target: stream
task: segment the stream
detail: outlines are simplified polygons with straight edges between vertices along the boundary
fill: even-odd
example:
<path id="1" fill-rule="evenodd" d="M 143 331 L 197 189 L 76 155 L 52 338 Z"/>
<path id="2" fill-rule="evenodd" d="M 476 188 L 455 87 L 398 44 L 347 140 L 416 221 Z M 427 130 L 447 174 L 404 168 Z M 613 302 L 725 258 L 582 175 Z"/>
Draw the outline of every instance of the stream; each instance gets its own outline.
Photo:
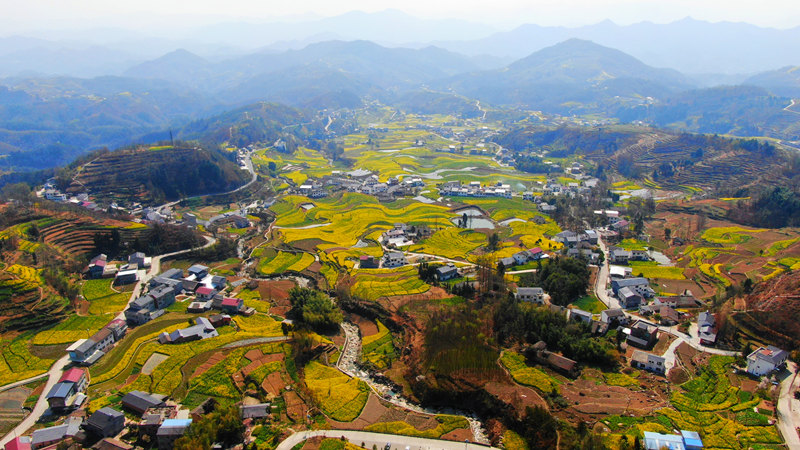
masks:
<path id="1" fill-rule="evenodd" d="M 426 407 L 410 402 L 394 391 L 393 387 L 372 377 L 365 371 L 360 369 L 357 364 L 361 351 L 361 339 L 358 327 L 350 322 L 344 322 L 341 324 L 346 336 L 345 343 L 337 365 L 339 369 L 351 377 L 358 378 L 365 382 L 385 400 L 395 405 L 415 412 L 434 415 L 439 414 L 456 415 L 465 417 L 468 421 L 474 438 L 473 442 L 490 445 L 483 425 L 478 418 L 471 414 L 451 408 L 434 408 Z"/>

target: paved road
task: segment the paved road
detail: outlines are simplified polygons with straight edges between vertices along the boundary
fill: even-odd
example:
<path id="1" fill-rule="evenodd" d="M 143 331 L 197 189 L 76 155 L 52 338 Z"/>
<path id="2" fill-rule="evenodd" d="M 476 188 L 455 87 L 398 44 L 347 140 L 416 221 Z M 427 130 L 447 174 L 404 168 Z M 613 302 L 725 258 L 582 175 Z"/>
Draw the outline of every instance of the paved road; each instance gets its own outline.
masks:
<path id="1" fill-rule="evenodd" d="M 609 309 L 613 309 L 621 307 L 617 299 L 609 296 L 608 293 L 607 288 L 609 276 L 609 263 L 607 257 L 608 253 L 605 244 L 598 235 L 598 244 L 601 250 L 606 257 L 603 264 L 599 268 L 594 289 L 596 297 Z"/>
<path id="2" fill-rule="evenodd" d="M 39 398 L 31 413 L 19 424 L 0 441 L 0 447 L 6 446 L 4 445 L 16 436 L 24 435 L 39 419 L 48 408 L 48 403 L 44 394 L 48 392 L 57 382 L 61 376 L 64 368 L 69 363 L 69 359 L 66 354 L 62 359 L 57 360 L 47 373 L 49 377 L 44 388 L 43 393 Z"/>
<path id="3" fill-rule="evenodd" d="M 0 392 L 4 392 L 4 391 L 12 389 L 16 387 L 22 386 L 37 380 L 44 378 L 48 376 L 47 372 L 22 380 L 11 383 L 0 387 Z"/>
<path id="4" fill-rule="evenodd" d="M 787 367 L 789 372 L 782 381 L 777 408 L 777 414 L 778 420 L 777 425 L 787 445 L 791 449 L 800 449 L 800 438 L 797 430 L 800 425 L 800 400 L 794 399 L 793 394 L 794 391 L 800 389 L 800 378 L 797 374 L 798 366 L 791 362 L 787 362 Z"/>
<path id="5" fill-rule="evenodd" d="M 472 443 L 410 437 L 379 433 L 374 433 L 359 431 L 335 430 L 316 430 L 299 432 L 292 435 L 277 446 L 276 450 L 289 450 L 298 444 L 310 438 L 321 436 L 337 439 L 343 437 L 351 443 L 360 446 L 363 441 L 365 448 L 370 448 L 374 445 L 383 450 L 388 443 L 392 450 L 496 450 L 496 448 Z"/>

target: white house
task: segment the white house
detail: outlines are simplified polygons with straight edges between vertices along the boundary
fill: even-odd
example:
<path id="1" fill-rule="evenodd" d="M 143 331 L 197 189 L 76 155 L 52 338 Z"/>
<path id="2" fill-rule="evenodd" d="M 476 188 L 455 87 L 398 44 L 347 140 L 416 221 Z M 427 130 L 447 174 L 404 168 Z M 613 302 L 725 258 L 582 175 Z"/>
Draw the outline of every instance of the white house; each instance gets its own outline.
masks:
<path id="1" fill-rule="evenodd" d="M 750 354 L 747 358 L 747 372 L 753 375 L 760 376 L 766 375 L 778 369 L 785 364 L 785 362 L 789 355 L 786 351 L 770 345 L 767 348 L 761 347 Z"/>
<path id="2" fill-rule="evenodd" d="M 539 287 L 519 287 L 515 295 L 518 300 L 529 302 L 544 303 L 544 290 Z"/>
<path id="3" fill-rule="evenodd" d="M 635 350 L 631 359 L 631 363 L 632 367 L 646 370 L 657 373 L 664 374 L 666 369 L 665 366 L 665 358 L 639 350 Z"/>

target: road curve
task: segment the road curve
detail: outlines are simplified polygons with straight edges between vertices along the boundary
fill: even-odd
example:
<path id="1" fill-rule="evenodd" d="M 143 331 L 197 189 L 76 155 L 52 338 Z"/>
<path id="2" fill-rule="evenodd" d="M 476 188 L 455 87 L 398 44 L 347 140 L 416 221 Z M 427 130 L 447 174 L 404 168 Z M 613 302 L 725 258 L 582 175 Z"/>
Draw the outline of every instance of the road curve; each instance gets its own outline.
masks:
<path id="1" fill-rule="evenodd" d="M 800 426 L 800 401 L 793 397 L 793 391 L 800 389 L 800 378 L 797 374 L 798 366 L 791 362 L 787 362 L 787 367 L 788 371 L 781 383 L 780 392 L 777 407 L 777 426 L 785 441 L 787 447 L 791 449 L 800 449 L 800 438 L 797 431 Z"/>
<path id="2" fill-rule="evenodd" d="M 411 437 L 390 434 L 343 430 L 316 430 L 298 432 L 292 435 L 277 446 L 276 450 L 290 450 L 297 444 L 314 437 L 325 437 L 338 439 L 343 437 L 351 443 L 359 446 L 363 443 L 366 448 L 372 448 L 373 445 L 380 449 L 384 449 L 386 445 L 390 445 L 391 450 L 434 450 L 499 450 L 495 448 L 473 443 Z"/>
<path id="3" fill-rule="evenodd" d="M 11 431 L 0 440 L 0 447 L 4 447 L 6 443 L 15 437 L 25 434 L 39 419 L 43 413 L 47 410 L 49 406 L 45 394 L 55 385 L 62 375 L 63 368 L 69 363 L 69 357 L 66 355 L 55 362 L 51 367 L 47 373 L 49 377 L 45 385 L 42 396 L 40 395 L 31 413 Z"/>

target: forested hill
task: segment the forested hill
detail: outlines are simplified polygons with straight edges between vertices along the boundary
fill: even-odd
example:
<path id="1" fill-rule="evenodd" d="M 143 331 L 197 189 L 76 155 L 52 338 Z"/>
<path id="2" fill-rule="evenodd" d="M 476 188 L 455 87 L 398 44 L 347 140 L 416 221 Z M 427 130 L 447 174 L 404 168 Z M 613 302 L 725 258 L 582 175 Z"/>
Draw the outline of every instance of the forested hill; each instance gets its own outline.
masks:
<path id="1" fill-rule="evenodd" d="M 217 150 L 188 146 L 162 146 L 158 147 L 127 149 L 104 153 L 83 167 L 75 177 L 69 189 L 70 193 L 87 191 L 99 200 L 139 201 L 145 203 L 158 203 L 195 195 L 225 192 L 242 185 L 249 179 L 250 174 Z"/>

